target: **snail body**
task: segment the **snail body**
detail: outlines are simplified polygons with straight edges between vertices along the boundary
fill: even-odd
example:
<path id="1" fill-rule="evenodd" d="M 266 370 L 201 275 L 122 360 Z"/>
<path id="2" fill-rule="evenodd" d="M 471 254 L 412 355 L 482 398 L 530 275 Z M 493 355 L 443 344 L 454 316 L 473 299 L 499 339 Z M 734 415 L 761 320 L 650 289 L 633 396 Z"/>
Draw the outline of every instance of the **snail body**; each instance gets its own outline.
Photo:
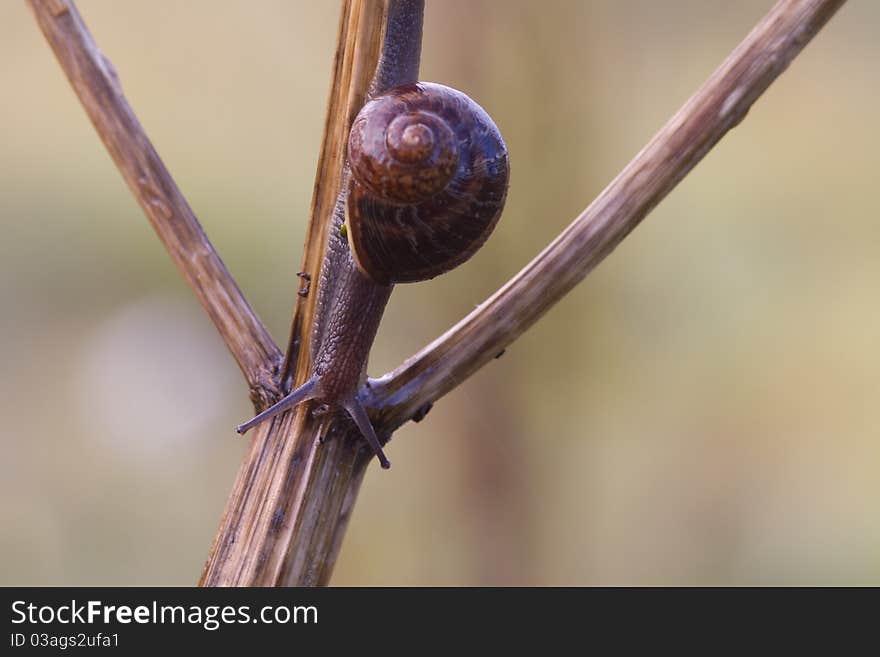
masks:
<path id="1" fill-rule="evenodd" d="M 399 86 L 369 99 L 353 122 L 349 137 L 347 166 L 343 191 L 338 199 L 322 266 L 312 338 L 312 377 L 272 407 L 237 428 L 239 433 L 303 401 L 315 399 L 343 409 L 351 416 L 385 468 L 390 467 L 358 393 L 365 379 L 368 355 L 394 283 L 428 280 L 465 262 L 482 246 L 499 220 L 508 188 L 509 162 L 506 147 L 495 124 L 482 108 L 461 92 L 439 84 L 418 83 Z"/>

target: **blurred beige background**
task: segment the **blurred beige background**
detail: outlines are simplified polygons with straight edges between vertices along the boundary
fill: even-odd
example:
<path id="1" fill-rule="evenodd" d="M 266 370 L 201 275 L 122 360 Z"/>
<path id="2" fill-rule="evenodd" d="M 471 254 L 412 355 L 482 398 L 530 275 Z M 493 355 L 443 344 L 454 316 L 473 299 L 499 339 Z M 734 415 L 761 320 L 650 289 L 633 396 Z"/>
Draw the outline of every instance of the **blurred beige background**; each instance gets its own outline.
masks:
<path id="1" fill-rule="evenodd" d="M 504 355 L 437 405 L 425 422 L 401 429 L 388 448 L 395 468 L 367 477 L 334 577 L 334 584 L 880 584 L 880 195 L 879 4 L 853 1 L 841 11 L 728 137 L 599 269 Z M 0 437 L 0 584 L 192 584 L 200 573 L 245 445 L 231 428 L 251 412 L 240 373 L 162 249 L 101 145 L 23 2 L 0 5 Z M 465 89 L 491 112 L 509 143 L 513 169 L 508 208 L 493 238 L 474 261 L 445 277 L 396 290 L 372 357 L 371 373 L 387 371 L 482 301 L 560 231 L 643 145 L 771 6 L 772 1 L 428 1 L 422 77 Z M 238 282 L 279 341 L 285 341 L 323 121 L 338 14 L 336 2 L 169 2 L 81 0 L 78 5 L 99 44 L 117 67 L 129 100 Z"/>

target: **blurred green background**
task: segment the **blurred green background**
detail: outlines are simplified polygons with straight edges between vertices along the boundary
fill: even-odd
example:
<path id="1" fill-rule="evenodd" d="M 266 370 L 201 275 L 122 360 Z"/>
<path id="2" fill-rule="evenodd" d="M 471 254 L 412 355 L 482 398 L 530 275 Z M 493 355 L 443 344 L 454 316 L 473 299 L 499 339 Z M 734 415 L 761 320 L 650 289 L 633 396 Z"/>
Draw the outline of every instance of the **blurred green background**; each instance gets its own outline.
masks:
<path id="1" fill-rule="evenodd" d="M 737 127 L 608 260 L 502 357 L 437 404 L 425 423 L 403 427 L 388 447 L 394 469 L 369 472 L 332 582 L 336 584 L 880 584 L 880 221 L 880 50 L 877 2 L 849 2 Z M 0 3 L 0 450 L 0 584 L 194 584 L 200 573 L 246 444 L 231 429 L 252 411 L 238 370 L 162 248 L 105 152 L 23 1 Z M 769 1 L 428 1 L 422 78 L 459 87 L 490 111 L 509 143 L 513 178 L 506 213 L 491 241 L 470 264 L 431 282 L 397 288 L 371 358 L 371 374 L 386 372 L 460 318 L 519 269 L 588 203 L 713 70 L 773 3 Z M 325 109 L 338 16 L 336 2 L 169 2 L 80 0 L 79 8 L 100 46 L 115 64 L 130 102 L 236 279 L 280 343 L 286 339 Z"/>

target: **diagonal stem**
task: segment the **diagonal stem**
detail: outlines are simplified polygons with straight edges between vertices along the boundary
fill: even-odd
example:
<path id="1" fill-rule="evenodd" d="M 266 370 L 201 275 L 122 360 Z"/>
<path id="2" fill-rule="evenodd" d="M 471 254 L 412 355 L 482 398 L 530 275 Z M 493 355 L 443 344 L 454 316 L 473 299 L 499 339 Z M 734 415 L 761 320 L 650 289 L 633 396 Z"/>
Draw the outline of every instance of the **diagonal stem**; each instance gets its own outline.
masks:
<path id="1" fill-rule="evenodd" d="M 122 92 L 116 71 L 94 41 L 71 0 L 28 0 L 29 4 L 43 33 L 117 167 L 173 260 L 211 319 L 245 376 L 257 409 L 267 405 L 277 395 L 274 377 L 282 355 L 265 327 L 248 303 L 205 234 L 196 217 L 155 150 Z"/>
<path id="2" fill-rule="evenodd" d="M 663 199 L 729 130 L 742 120 L 751 106 L 846 0 L 780 0 L 700 88 L 606 188 L 544 251 L 478 308 L 391 373 L 370 382 L 368 403 L 386 430 L 394 430 L 454 388 L 499 354 L 589 274 L 639 223 Z"/>

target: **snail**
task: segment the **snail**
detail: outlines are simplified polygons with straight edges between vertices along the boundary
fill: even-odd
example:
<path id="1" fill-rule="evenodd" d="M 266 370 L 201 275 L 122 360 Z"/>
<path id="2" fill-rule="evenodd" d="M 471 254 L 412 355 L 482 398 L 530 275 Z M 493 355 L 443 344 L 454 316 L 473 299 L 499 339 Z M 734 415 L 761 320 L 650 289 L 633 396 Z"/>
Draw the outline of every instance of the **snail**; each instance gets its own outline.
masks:
<path id="1" fill-rule="evenodd" d="M 370 99 L 355 118 L 350 129 L 343 195 L 339 196 L 321 269 L 312 338 L 312 375 L 291 394 L 236 429 L 241 433 L 295 405 L 314 399 L 349 413 L 384 468 L 390 467 L 358 393 L 366 377 L 366 362 L 393 284 L 428 280 L 465 262 L 482 246 L 495 227 L 505 203 L 509 177 L 509 161 L 506 146 L 494 122 L 483 109 L 463 93 L 440 84 L 418 82 L 393 88 Z"/>

